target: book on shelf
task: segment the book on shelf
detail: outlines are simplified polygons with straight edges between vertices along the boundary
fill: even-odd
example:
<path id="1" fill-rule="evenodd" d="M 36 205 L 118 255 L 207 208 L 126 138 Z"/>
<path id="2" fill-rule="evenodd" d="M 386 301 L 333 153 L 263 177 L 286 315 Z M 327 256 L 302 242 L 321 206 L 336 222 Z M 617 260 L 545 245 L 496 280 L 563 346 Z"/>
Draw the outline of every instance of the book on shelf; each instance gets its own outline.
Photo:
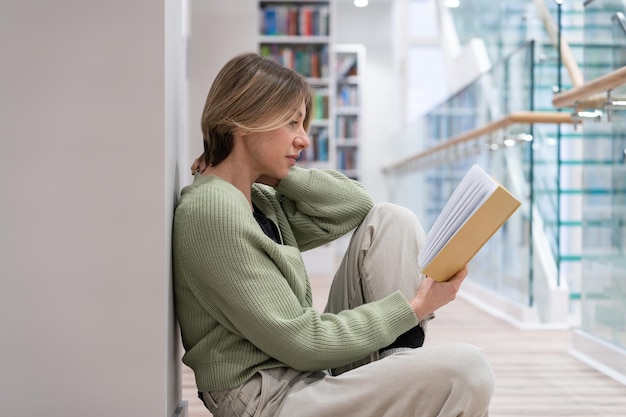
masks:
<path id="1" fill-rule="evenodd" d="M 274 35 L 285 36 L 329 36 L 330 11 L 329 7 L 323 4 L 317 5 L 271 4 L 263 4 L 260 11 L 260 24 L 261 34 L 270 36 Z"/>
<path id="2" fill-rule="evenodd" d="M 337 107 L 356 107 L 358 104 L 358 87 L 355 85 L 342 85 L 337 93 Z"/>
<path id="3" fill-rule="evenodd" d="M 420 253 L 418 258 L 423 274 L 437 281 L 447 281 L 463 268 L 501 227 L 518 208 L 522 204 L 509 191 L 488 174 L 479 165 L 474 164 L 461 180 L 445 204 L 443 209 L 436 219 L 427 236 L 425 247 Z"/>
<path id="4" fill-rule="evenodd" d="M 356 140 L 359 136 L 358 125 L 358 117 L 354 115 L 341 115 L 337 117 L 336 130 L 336 137 L 344 139 L 354 139 Z"/>
<path id="5" fill-rule="evenodd" d="M 328 63 L 329 61 L 327 45 L 322 44 L 312 45 L 301 45 L 262 43 L 260 46 L 260 54 L 273 60 L 286 67 L 296 71 L 306 77 L 313 78 L 322 78 L 328 76 Z"/>
<path id="6" fill-rule="evenodd" d="M 315 88 L 314 91 L 312 106 L 312 120 L 323 120 L 328 119 L 329 111 L 328 106 L 329 108 L 329 93 L 327 88 Z"/>
<path id="7" fill-rule="evenodd" d="M 355 170 L 357 163 L 356 159 L 357 157 L 356 153 L 356 149 L 352 148 L 342 148 L 337 150 L 338 166 L 341 171 L 348 170 Z"/>
<path id="8" fill-rule="evenodd" d="M 357 74 L 357 63 L 355 54 L 342 54 L 337 57 L 336 68 L 336 73 L 338 78 L 353 76 Z"/>
<path id="9" fill-rule="evenodd" d="M 329 150 L 328 149 L 329 145 L 328 130 L 325 128 L 316 126 L 311 128 L 310 133 L 309 131 L 310 146 L 301 152 L 301 161 L 306 162 L 323 162 L 328 161 L 329 155 L 328 156 Z"/>

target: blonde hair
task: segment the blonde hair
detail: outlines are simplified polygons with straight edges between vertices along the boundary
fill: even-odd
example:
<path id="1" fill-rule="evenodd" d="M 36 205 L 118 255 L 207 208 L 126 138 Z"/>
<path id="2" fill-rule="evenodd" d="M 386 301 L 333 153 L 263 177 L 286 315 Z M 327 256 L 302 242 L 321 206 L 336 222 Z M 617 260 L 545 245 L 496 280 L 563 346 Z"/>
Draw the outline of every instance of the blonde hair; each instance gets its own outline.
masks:
<path id="1" fill-rule="evenodd" d="M 260 132 L 272 130 L 285 125 L 304 102 L 306 109 L 304 128 L 308 131 L 310 121 L 312 102 L 312 91 L 305 79 L 294 71 L 255 53 L 244 53 L 233 58 L 220 70 L 211 87 L 206 100 L 201 121 L 204 146 L 204 160 L 208 166 L 216 166 L 229 155 L 233 146 L 233 134 L 236 128 L 251 132 Z"/>

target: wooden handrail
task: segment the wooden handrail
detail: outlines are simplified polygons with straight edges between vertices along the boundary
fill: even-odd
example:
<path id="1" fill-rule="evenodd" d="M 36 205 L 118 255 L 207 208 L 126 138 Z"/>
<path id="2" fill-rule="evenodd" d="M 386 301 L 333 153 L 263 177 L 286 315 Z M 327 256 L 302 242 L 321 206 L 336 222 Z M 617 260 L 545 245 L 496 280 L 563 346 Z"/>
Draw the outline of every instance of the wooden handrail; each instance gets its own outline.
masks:
<path id="1" fill-rule="evenodd" d="M 626 84 L 626 65 L 617 70 L 611 72 L 605 75 L 595 79 L 585 84 L 557 94 L 553 98 L 552 103 L 556 108 L 569 107 L 577 107 L 579 103 L 583 100 L 590 98 L 595 94 L 608 91 L 616 87 Z"/>
<path id="2" fill-rule="evenodd" d="M 568 72 L 573 86 L 577 87 L 584 84 L 584 78 L 581 70 L 576 61 L 569 45 L 566 41 L 563 36 L 561 36 L 560 49 L 562 62 Z M 534 0 L 534 3 L 539 13 L 548 34 L 555 47 L 558 47 L 559 41 L 559 36 L 558 29 L 549 10 L 545 4 L 545 0 Z"/>
<path id="3" fill-rule="evenodd" d="M 383 168 L 383 172 L 387 173 L 401 169 L 422 159 L 460 144 L 499 130 L 503 129 L 512 124 L 544 124 L 575 123 L 570 114 L 559 112 L 518 111 L 520 112 L 514 112 L 502 118 L 479 127 L 454 136 L 445 142 L 437 145 Z"/>

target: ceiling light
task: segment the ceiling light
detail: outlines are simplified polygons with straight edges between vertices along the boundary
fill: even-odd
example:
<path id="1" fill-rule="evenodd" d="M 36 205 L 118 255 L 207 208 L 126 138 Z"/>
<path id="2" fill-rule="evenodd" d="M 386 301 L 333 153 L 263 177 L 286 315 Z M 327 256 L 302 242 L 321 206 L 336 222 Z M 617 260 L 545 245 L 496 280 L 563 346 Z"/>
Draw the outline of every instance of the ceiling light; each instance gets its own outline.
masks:
<path id="1" fill-rule="evenodd" d="M 460 5 L 460 0 L 445 0 L 444 3 L 445 6 L 449 8 L 458 8 Z"/>
<path id="2" fill-rule="evenodd" d="M 366 7 L 368 4 L 369 3 L 368 0 L 354 0 L 354 5 L 357 7 Z"/>

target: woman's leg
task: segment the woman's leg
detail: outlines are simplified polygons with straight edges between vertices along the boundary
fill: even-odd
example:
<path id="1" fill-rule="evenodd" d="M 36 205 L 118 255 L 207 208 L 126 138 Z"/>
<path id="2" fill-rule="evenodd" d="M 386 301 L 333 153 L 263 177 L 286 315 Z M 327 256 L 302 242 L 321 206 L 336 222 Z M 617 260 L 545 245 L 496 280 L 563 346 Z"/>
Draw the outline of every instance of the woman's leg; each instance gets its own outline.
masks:
<path id="1" fill-rule="evenodd" d="M 482 352 L 472 345 L 457 343 L 425 347 L 392 355 L 337 376 L 332 376 L 319 372 L 301 372 L 288 368 L 274 368 L 261 371 L 239 388 L 204 395 L 204 400 L 215 417 L 240 417 L 244 416 L 265 417 L 432 417 L 487 417 L 494 385 L 493 374 Z"/>
<path id="2" fill-rule="evenodd" d="M 417 259 L 420 250 L 425 244 L 426 236 L 422 227 L 414 213 L 406 208 L 389 203 L 383 203 L 375 206 L 368 214 L 361 225 L 355 231 L 343 259 L 334 278 L 326 310 L 334 313 L 383 298 L 399 289 L 409 299 L 413 298 L 421 281 L 419 264 Z"/>
<path id="3" fill-rule="evenodd" d="M 288 416 L 305 406 L 309 400 L 319 404 L 312 413 L 299 413 L 304 417 L 334 415 L 367 417 L 408 416 L 487 416 L 494 385 L 493 373 L 481 350 L 468 344 L 448 344 L 436 346 L 428 346 L 395 354 L 377 362 L 377 353 L 352 366 L 333 371 L 333 375 L 308 383 L 304 380 L 293 386 L 286 397 L 280 416 Z M 379 299 L 397 290 L 401 291 L 409 300 L 413 298 L 423 278 L 417 257 L 426 240 L 424 231 L 415 215 L 409 209 L 386 203 L 375 206 L 354 233 L 349 246 L 333 281 L 326 310 L 330 312 L 337 312 Z"/>
<path id="4" fill-rule="evenodd" d="M 375 206 L 366 217 L 361 225 L 355 230 L 347 250 L 333 280 L 326 308 L 327 312 L 335 313 L 347 309 L 351 309 L 363 304 L 380 299 L 398 290 L 402 292 L 409 301 L 413 298 L 422 280 L 418 260 L 419 251 L 425 244 L 426 236 L 422 227 L 414 213 L 406 208 L 388 203 L 384 203 Z M 379 358 L 376 353 L 348 366 L 334 369 L 333 374 L 339 374 Z M 422 329 L 415 329 L 421 331 L 426 327 L 422 322 Z"/>
<path id="5" fill-rule="evenodd" d="M 322 417 L 326 416 L 359 417 L 459 417 L 486 417 L 494 388 L 493 373 L 482 352 L 474 346 L 462 343 L 431 346 L 395 354 L 336 376 L 326 376 L 322 378 L 315 374 L 295 382 L 286 394 L 276 417 Z"/>

